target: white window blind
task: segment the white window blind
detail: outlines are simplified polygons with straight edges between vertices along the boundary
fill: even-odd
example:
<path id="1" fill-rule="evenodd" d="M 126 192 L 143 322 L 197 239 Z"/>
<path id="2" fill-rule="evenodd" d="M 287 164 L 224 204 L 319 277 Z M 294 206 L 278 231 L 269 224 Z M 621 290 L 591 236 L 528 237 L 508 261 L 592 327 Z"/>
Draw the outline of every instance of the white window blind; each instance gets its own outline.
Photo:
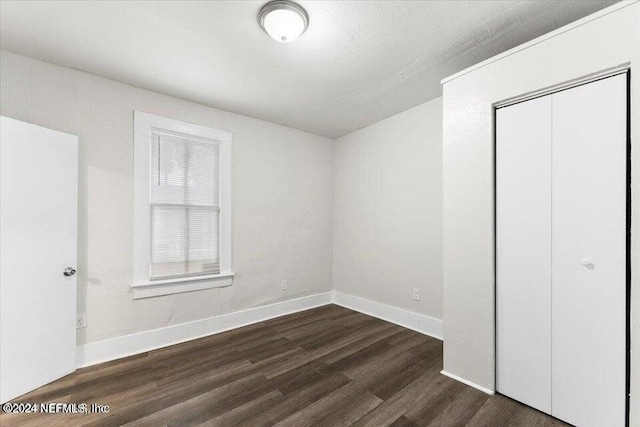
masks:
<path id="1" fill-rule="evenodd" d="M 194 137 L 172 135 L 153 131 L 151 135 L 150 214 L 150 276 L 152 280 L 216 274 L 220 273 L 220 175 L 219 171 L 220 147 L 218 142 Z"/>

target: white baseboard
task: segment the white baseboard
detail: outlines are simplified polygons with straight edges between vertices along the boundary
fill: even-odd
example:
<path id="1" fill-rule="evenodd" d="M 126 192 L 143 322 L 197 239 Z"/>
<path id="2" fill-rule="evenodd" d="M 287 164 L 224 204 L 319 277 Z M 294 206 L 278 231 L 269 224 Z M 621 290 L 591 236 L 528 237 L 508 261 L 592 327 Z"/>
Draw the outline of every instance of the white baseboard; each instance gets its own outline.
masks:
<path id="1" fill-rule="evenodd" d="M 438 339 L 443 341 L 443 321 L 438 319 L 381 303 L 377 302 L 336 291 L 333 291 L 333 302 L 338 305 L 387 321 Z"/>
<path id="2" fill-rule="evenodd" d="M 121 358 L 207 336 L 293 313 L 333 303 L 387 321 L 441 340 L 443 335 L 443 322 L 438 319 L 335 291 L 330 291 L 325 293 L 313 295 L 195 321 L 142 332 L 77 346 L 77 367 L 80 368 Z"/>
<path id="3" fill-rule="evenodd" d="M 470 381 L 455 375 L 445 371 L 446 370 L 442 370 L 441 373 L 442 374 L 457 381 L 481 391 L 485 393 L 490 395 L 494 395 L 495 391 L 485 387 L 479 385 Z"/>
<path id="4" fill-rule="evenodd" d="M 325 305 L 332 303 L 332 291 L 324 293 L 308 296 L 209 318 L 138 333 L 77 346 L 77 367 L 80 368 L 129 356 L 218 333 L 289 314 Z"/>

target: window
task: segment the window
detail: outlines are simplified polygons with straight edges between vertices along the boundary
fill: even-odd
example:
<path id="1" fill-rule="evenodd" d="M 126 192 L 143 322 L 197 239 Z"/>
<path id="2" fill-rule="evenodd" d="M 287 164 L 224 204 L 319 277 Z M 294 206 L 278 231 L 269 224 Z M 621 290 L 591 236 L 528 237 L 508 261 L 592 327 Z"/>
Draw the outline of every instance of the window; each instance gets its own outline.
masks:
<path id="1" fill-rule="evenodd" d="M 134 282 L 132 286 L 135 299 L 230 285 L 233 274 L 231 266 L 230 170 L 231 152 L 231 134 L 221 131 L 135 111 L 134 150 Z"/>

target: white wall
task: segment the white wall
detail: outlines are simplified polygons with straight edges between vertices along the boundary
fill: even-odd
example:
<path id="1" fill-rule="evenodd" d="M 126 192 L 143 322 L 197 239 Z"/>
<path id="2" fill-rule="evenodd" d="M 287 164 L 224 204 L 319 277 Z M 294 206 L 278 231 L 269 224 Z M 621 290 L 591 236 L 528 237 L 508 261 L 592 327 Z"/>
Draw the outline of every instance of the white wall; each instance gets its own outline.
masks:
<path id="1" fill-rule="evenodd" d="M 0 58 L 1 79 L 0 112 L 6 116 L 79 136 L 79 230 L 78 255 L 79 311 L 86 311 L 88 327 L 78 331 L 78 344 L 88 343 L 227 313 L 297 297 L 331 290 L 332 241 L 332 140 L 263 121 L 225 112 L 2 51 Z M 235 278 L 232 287 L 186 293 L 133 301 L 130 287 L 132 279 L 133 115 L 134 109 L 219 129 L 233 133 L 233 249 Z M 280 279 L 288 279 L 288 292 L 280 291 Z"/>
<path id="2" fill-rule="evenodd" d="M 632 69 L 631 93 L 632 173 L 632 310 L 631 426 L 640 426 L 640 288 L 640 113 L 640 3 L 620 3 L 597 14 L 597 19 L 587 18 L 578 25 L 558 30 L 550 37 L 529 43 L 525 49 L 517 49 L 456 76 L 445 83 L 443 92 L 444 232 L 444 369 L 450 373 L 489 389 L 494 389 L 495 362 L 494 345 L 494 200 L 493 157 L 494 139 L 493 104 L 511 98 L 624 64 L 629 63 Z"/>
<path id="3" fill-rule="evenodd" d="M 442 99 L 438 98 L 336 140 L 334 151 L 334 268 L 333 281 L 335 290 L 441 319 L 442 313 Z M 412 301 L 412 288 L 420 288 L 421 301 Z"/>

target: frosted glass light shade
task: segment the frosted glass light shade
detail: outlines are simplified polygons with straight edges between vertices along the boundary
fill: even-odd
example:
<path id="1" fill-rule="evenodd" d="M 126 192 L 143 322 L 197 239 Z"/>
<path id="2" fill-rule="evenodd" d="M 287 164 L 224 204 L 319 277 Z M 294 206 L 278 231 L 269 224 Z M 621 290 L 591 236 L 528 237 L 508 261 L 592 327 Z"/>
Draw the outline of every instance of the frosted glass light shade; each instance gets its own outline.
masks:
<path id="1" fill-rule="evenodd" d="M 288 1 L 277 0 L 266 4 L 260 11 L 260 24 L 267 34 L 275 40 L 281 43 L 287 43 L 291 42 L 300 36 L 306 29 L 308 25 L 308 17 L 304 9 L 295 3 Z"/>

